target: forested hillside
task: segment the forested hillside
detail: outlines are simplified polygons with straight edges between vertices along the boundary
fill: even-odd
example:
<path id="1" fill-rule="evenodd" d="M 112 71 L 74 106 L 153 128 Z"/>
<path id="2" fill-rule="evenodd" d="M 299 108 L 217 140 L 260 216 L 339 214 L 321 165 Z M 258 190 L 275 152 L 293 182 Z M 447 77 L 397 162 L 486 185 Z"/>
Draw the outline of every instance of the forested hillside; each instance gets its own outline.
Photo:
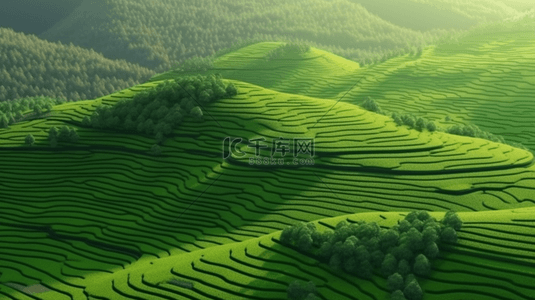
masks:
<path id="1" fill-rule="evenodd" d="M 69 100 L 92 99 L 141 83 L 149 78 L 154 72 L 136 64 L 123 61 L 108 59 L 93 50 L 89 50 L 76 46 L 44 41 L 33 35 L 28 35 L 5 28 L 0 28 L 0 101 L 10 100 L 22 97 L 45 96 Z"/>
<path id="2" fill-rule="evenodd" d="M 268 0 L 249 1 L 245 0 L 182 0 L 172 1 L 156 0 L 152 1 L 138 0 L 85 0 L 74 13 L 44 33 L 40 37 L 52 41 L 72 42 L 77 45 L 101 51 L 108 58 L 122 58 L 158 70 L 168 69 L 176 62 L 195 56 L 209 56 L 222 49 L 244 40 L 303 40 L 314 46 L 331 51 L 339 55 L 364 63 L 369 63 L 393 51 L 398 53 L 435 41 L 447 31 L 437 30 L 423 33 L 394 25 L 370 13 L 361 5 L 348 0 L 298 0 L 294 1 Z"/>

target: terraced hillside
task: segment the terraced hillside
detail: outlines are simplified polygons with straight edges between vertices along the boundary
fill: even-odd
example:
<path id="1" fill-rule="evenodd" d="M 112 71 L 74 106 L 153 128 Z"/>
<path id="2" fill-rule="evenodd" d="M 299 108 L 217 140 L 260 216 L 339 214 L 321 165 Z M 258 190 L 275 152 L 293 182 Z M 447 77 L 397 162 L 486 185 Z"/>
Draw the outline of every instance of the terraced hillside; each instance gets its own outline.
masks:
<path id="1" fill-rule="evenodd" d="M 56 106 L 49 117 L 20 123 L 0 131 L 2 209 L 0 217 L 0 294 L 7 299 L 169 299 L 285 299 L 284 286 L 292 278 L 265 272 L 293 256 L 299 260 L 295 267 L 303 279 L 314 274 L 324 282 L 336 276 L 323 268 L 311 268 L 312 262 L 275 244 L 280 229 L 299 221 L 310 221 L 364 212 L 407 211 L 417 209 L 432 211 L 456 210 L 470 212 L 533 207 L 534 170 L 532 153 L 506 145 L 440 133 L 419 132 L 396 126 L 390 118 L 365 111 L 352 104 L 335 101 L 279 92 L 246 82 L 233 80 L 240 92 L 235 98 L 220 100 L 206 108 L 210 115 L 202 124 L 188 120 L 163 147 L 163 157 L 154 157 L 147 153 L 154 139 L 130 133 L 105 132 L 79 127 L 80 142 L 55 149 L 49 147 L 46 133 L 51 126 L 76 126 L 100 104 L 112 104 L 160 83 L 150 82 L 102 98 Z M 315 138 L 315 165 L 250 166 L 246 158 L 234 156 L 224 160 L 221 153 L 222 141 L 229 136 L 250 139 L 263 136 L 268 141 L 280 138 Z M 368 282 L 361 292 L 355 278 L 328 283 L 321 288 L 322 298 L 331 299 L 336 295 L 359 300 L 358 293 L 374 299 L 373 293 L 384 290 L 384 283 Z M 448 281 L 447 270 L 428 282 L 430 294 L 445 294 L 454 297 L 465 289 L 438 283 Z M 181 267 L 169 273 L 170 261 L 190 266 L 203 249 L 210 253 L 210 267 L 202 264 L 202 271 Z M 156 283 L 175 273 L 178 278 L 196 282 L 191 290 Z M 28 286 L 37 284 L 50 291 L 31 295 L 17 290 L 12 283 Z M 515 293 L 521 300 L 530 291 L 523 272 L 517 277 L 524 290 Z M 236 249 L 237 260 L 247 260 L 247 272 L 243 263 L 229 265 L 229 249 Z M 209 268 L 228 268 L 253 275 L 229 272 L 217 277 Z M 37 138 L 34 147 L 23 147 L 24 136 L 31 133 Z M 482 229 L 482 243 L 464 249 L 484 252 L 487 246 Z M 510 292 L 511 286 L 504 282 L 494 288 L 501 293 Z M 481 279 L 486 270 L 475 266 L 474 280 Z M 241 149 L 251 156 L 254 150 L 242 144 Z M 243 250 L 250 242 L 251 248 L 252 259 Z M 160 275 L 141 275 L 144 268 Z M 246 286 L 233 283 L 258 279 Z M 216 277 L 208 279 L 198 277 L 200 273 Z M 462 252 L 453 258 L 458 262 L 464 256 Z M 459 266 L 447 263 L 453 273 Z M 530 218 L 518 222 L 530 226 Z M 527 265 L 532 257 L 523 253 Z"/>
<path id="2" fill-rule="evenodd" d="M 533 110 L 533 95 L 535 91 L 535 63 L 532 58 L 535 50 L 533 35 L 535 20 L 532 15 L 523 19 L 479 28 L 471 31 L 456 44 L 446 44 L 426 48 L 420 56 L 405 56 L 391 59 L 376 66 L 361 68 L 355 63 L 314 48 L 301 57 L 290 57 L 267 61 L 263 58 L 270 50 L 280 45 L 272 43 L 256 44 L 218 58 L 212 71 L 222 73 L 224 77 L 249 82 L 278 91 L 338 100 L 345 95 L 342 101 L 360 104 L 365 96 L 372 96 L 386 111 L 407 112 L 433 120 L 443 127 L 459 124 L 475 124 L 487 131 L 504 136 L 506 140 L 521 143 L 535 151 L 535 140 L 532 128 Z M 172 72 L 155 76 L 152 80 L 160 80 L 177 74 Z"/>
<path id="3" fill-rule="evenodd" d="M 286 287 L 294 280 L 314 281 L 323 299 L 382 299 L 387 290 L 385 281 L 378 273 L 369 281 L 356 277 L 332 272 L 327 265 L 321 264 L 307 256 L 281 245 L 276 232 L 262 237 L 241 242 L 198 251 L 183 255 L 179 258 L 171 257 L 136 265 L 132 270 L 121 271 L 99 282 L 91 292 L 112 297 L 117 294 L 132 295 L 146 299 L 165 299 L 179 295 L 184 299 L 286 299 Z M 468 212 L 459 214 L 465 223 L 461 232 L 459 245 L 445 249 L 435 267 L 433 275 L 422 284 L 428 296 L 424 299 L 530 299 L 535 289 L 531 283 L 535 256 L 531 250 L 535 241 L 532 232 L 535 220 L 533 207 L 523 209 L 489 212 Z M 334 228 L 339 221 L 346 220 L 352 223 L 359 221 L 376 222 L 382 227 L 392 227 L 403 214 L 392 212 L 381 213 L 375 212 L 355 214 L 321 220 L 314 222 L 322 228 Z M 442 217 L 444 213 L 432 213 L 436 217 Z M 190 288 L 184 287 L 186 283 L 190 283 Z M 181 282 L 182 286 L 175 284 Z"/>

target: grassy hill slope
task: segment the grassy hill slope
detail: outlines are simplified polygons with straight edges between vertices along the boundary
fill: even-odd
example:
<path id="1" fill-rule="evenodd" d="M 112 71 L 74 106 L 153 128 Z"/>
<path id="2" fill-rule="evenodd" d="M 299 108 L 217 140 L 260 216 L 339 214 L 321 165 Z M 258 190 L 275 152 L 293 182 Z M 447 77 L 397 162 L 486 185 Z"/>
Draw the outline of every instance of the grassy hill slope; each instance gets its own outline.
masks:
<path id="1" fill-rule="evenodd" d="M 487 131 L 504 136 L 506 140 L 521 143 L 535 151 L 535 140 L 532 132 L 533 104 L 532 98 L 535 88 L 532 54 L 535 50 L 532 33 L 535 28 L 535 18 L 529 16 L 523 19 L 480 28 L 472 30 L 456 43 L 427 47 L 420 56 L 406 56 L 395 58 L 374 66 L 361 68 L 355 63 L 314 48 L 302 57 L 281 58 L 270 61 L 264 59 L 267 53 L 281 44 L 270 43 L 256 44 L 218 58 L 212 71 L 221 73 L 226 77 L 253 83 L 279 91 L 337 100 L 344 96 L 343 102 L 361 103 L 365 96 L 371 96 L 387 111 L 412 113 L 436 122 L 442 127 L 472 123 Z M 154 81 L 177 75 L 177 71 L 155 76 Z"/>
<path id="2" fill-rule="evenodd" d="M 0 283 L 13 282 L 26 285 L 40 284 L 49 289 L 48 293 L 32 295 L 38 299 L 88 299 L 104 299 L 104 294 L 114 290 L 114 299 L 144 299 L 147 295 L 139 285 L 143 277 L 119 276 L 110 281 L 114 273 L 127 271 L 152 260 L 248 240 L 276 232 L 297 221 L 309 221 L 367 211 L 407 211 L 417 209 L 433 211 L 477 211 L 519 208 L 533 206 L 532 194 L 535 169 L 532 153 L 502 144 L 439 133 L 419 132 L 395 125 L 390 118 L 368 112 L 348 103 L 340 103 L 330 110 L 336 101 L 277 92 L 244 82 L 234 81 L 241 91 L 238 96 L 212 103 L 207 109 L 213 117 L 202 123 L 186 122 L 165 144 L 162 157 L 149 156 L 147 151 L 154 142 L 152 138 L 129 133 L 104 132 L 86 128 L 78 128 L 79 144 L 65 144 L 56 149 L 49 147 L 45 134 L 51 126 L 76 126 L 100 104 L 113 104 L 159 82 L 145 83 L 102 98 L 56 106 L 50 116 L 13 125 L 8 129 L 0 129 L 0 161 L 4 167 L 0 175 L 3 194 L 0 227 L 3 237 L 0 241 Z M 312 166 L 250 166 L 244 158 L 221 159 L 221 142 L 226 136 L 280 138 L 315 137 L 316 163 Z M 212 299 L 208 294 L 225 299 L 237 293 L 257 300 L 244 286 L 240 292 L 231 282 L 219 289 L 206 282 L 198 291 L 188 292 L 167 288 L 168 292 L 192 299 Z M 4 284 L 0 286 L 0 293 L 12 299 L 28 299 L 25 295 Z M 328 290 L 335 295 L 349 287 L 357 289 L 355 282 L 345 281 Z M 283 298 L 281 287 L 289 279 L 284 279 L 266 297 Z M 30 133 L 36 137 L 35 147 L 21 147 L 25 136 Z M 381 290 L 373 283 L 367 283 L 370 291 Z M 242 144 L 242 149 L 252 155 L 251 149 Z M 441 292 L 439 287 L 431 285 L 431 291 Z M 312 276 L 312 269 L 300 276 Z M 188 270 L 190 278 L 198 276 Z M 169 294 L 162 299 L 174 299 Z"/>
<path id="3" fill-rule="evenodd" d="M 137 84 L 146 81 L 154 72 L 138 65 L 121 60 L 111 60 L 92 50 L 88 50 L 77 46 L 49 42 L 38 38 L 34 35 L 28 35 L 5 28 L 0 28 L 0 101 L 10 100 L 23 97 L 44 96 L 74 101 L 84 99 L 94 99 Z"/>

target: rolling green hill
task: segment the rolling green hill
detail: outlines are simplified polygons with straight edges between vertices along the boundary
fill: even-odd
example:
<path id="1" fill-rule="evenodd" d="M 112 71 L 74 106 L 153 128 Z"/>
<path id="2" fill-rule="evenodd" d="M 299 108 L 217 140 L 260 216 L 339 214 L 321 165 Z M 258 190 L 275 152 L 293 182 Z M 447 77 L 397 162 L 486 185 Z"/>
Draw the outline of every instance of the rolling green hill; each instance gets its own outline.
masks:
<path id="1" fill-rule="evenodd" d="M 245 81 L 279 91 L 337 100 L 344 96 L 342 101 L 357 104 L 361 103 L 364 97 L 371 96 L 387 111 L 412 113 L 434 121 L 444 128 L 457 124 L 475 124 L 487 131 L 503 136 L 508 141 L 520 143 L 535 151 L 535 142 L 532 131 L 534 80 L 532 54 L 535 50 L 532 36 L 535 25 L 533 15 L 522 19 L 478 28 L 470 31 L 456 43 L 427 47 L 420 56 L 408 55 L 391 59 L 378 65 L 361 68 L 356 63 L 317 49 L 313 49 L 300 57 L 267 61 L 263 58 L 271 49 L 281 46 L 276 43 L 256 44 L 215 59 L 213 72 L 220 72 L 224 77 Z M 164 79 L 179 73 L 172 72 L 154 76 L 153 80 Z"/>
<path id="2" fill-rule="evenodd" d="M 514 246 L 499 246 L 485 258 L 480 253 L 490 253 L 487 246 L 502 243 L 501 235 L 488 235 L 489 230 L 528 235 L 521 230 L 531 230 L 529 216 L 499 213 L 505 225 L 499 225 L 494 210 L 521 209 L 533 206 L 533 155 L 527 151 L 479 139 L 454 136 L 439 132 L 419 132 L 395 125 L 391 119 L 342 102 L 332 108 L 336 101 L 278 92 L 248 83 L 232 80 L 239 89 L 238 96 L 210 104 L 206 109 L 214 119 L 208 118 L 202 123 L 186 121 L 164 145 L 162 157 L 147 155 L 154 139 L 130 133 L 105 132 L 79 126 L 80 121 L 100 104 L 112 104 L 162 82 L 145 83 L 98 99 L 57 105 L 49 117 L 19 123 L 0 131 L 2 203 L 0 251 L 0 294 L 11 299 L 176 299 L 285 299 L 284 287 L 293 278 L 317 280 L 324 299 L 362 299 L 357 295 L 380 300 L 385 283 L 378 280 L 367 282 L 333 273 L 301 255 L 277 244 L 278 231 L 299 221 L 312 221 L 364 212 L 377 212 L 368 217 L 376 220 L 383 214 L 395 220 L 398 212 L 420 209 L 435 211 L 455 210 L 468 212 L 467 221 L 475 220 L 473 228 L 461 233 L 465 247 L 447 252 L 448 260 L 425 285 L 429 300 L 437 295 L 455 298 L 459 295 L 485 297 L 444 283 L 456 283 L 457 273 L 462 271 L 470 287 L 493 276 L 497 295 L 509 295 L 513 289 L 516 299 L 526 299 L 533 288 L 526 284 L 529 270 L 514 271 L 514 282 L 500 269 L 511 268 L 512 257 L 528 266 L 533 257 L 523 250 L 528 240 L 513 242 L 511 234 L 502 239 Z M 222 141 L 226 136 L 279 138 L 314 137 L 316 144 L 315 165 L 250 166 L 246 159 L 234 156 L 224 161 L 221 156 Z M 50 149 L 46 133 L 50 127 L 64 125 L 79 127 L 80 142 Z M 195 283 L 192 291 L 161 283 L 172 276 Z M 50 291 L 31 295 L 15 289 L 13 283 L 25 286 L 37 285 Z M 481 258 L 468 273 L 457 267 L 471 257 L 466 252 Z M 26 134 L 32 134 L 37 138 L 34 147 L 22 146 Z M 490 276 L 485 265 L 489 260 L 497 262 Z M 508 258 L 501 254 L 512 247 L 519 253 Z M 477 222 L 495 222 L 479 230 Z M 298 273 L 284 271 L 280 264 L 289 266 Z M 252 155 L 252 149 L 242 145 L 242 150 Z"/>

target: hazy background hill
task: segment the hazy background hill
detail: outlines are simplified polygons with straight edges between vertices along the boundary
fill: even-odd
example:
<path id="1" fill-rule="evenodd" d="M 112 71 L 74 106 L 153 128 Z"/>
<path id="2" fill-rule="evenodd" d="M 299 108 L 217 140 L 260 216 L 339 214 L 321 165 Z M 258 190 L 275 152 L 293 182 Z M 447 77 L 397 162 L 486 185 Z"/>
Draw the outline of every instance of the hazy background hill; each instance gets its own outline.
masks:
<path id="1" fill-rule="evenodd" d="M 243 0 L 186 0 L 170 1 L 158 0 L 154 1 L 134 0 L 85 0 L 82 4 L 69 16 L 39 36 L 50 41 L 72 42 L 77 45 L 94 49 L 111 58 L 123 58 L 157 70 L 168 69 L 173 63 L 195 56 L 207 56 L 243 40 L 304 40 L 315 46 L 363 63 L 369 63 L 378 54 L 384 54 L 390 51 L 403 51 L 435 41 L 447 31 L 437 30 L 421 32 L 395 25 L 371 13 L 358 3 L 346 0 L 298 0 L 294 1 L 268 0 L 249 1 Z"/>
<path id="2" fill-rule="evenodd" d="M 80 5 L 83 0 L 2 0 L 2 6 L 0 10 L 0 27 L 8 27 L 20 32 L 35 34 L 39 34 L 51 27 L 56 23 L 70 14 Z"/>
<path id="3" fill-rule="evenodd" d="M 370 12 L 396 25 L 422 31 L 438 28 L 449 29 L 467 29 L 477 24 L 487 22 L 494 22 L 515 16 L 521 11 L 534 6 L 529 4 L 521 5 L 520 1 L 511 5 L 510 1 L 490 0 L 458 1 L 450 0 L 352 0 L 350 1 L 361 4 Z"/>
<path id="4" fill-rule="evenodd" d="M 162 72 L 189 58 L 210 56 L 222 49 L 255 41 L 304 41 L 311 45 L 366 65 L 376 63 L 407 52 L 417 53 L 419 48 L 439 41 L 477 24 L 509 18 L 531 8 L 534 4 L 518 0 L 479 0 L 468 2 L 449 0 L 329 0 L 298 0 L 294 1 L 270 0 L 178 0 L 174 1 L 156 0 L 151 1 L 137 0 L 44 0 L 40 1 L 20 0 L 5 0 L 0 13 L 0 27 L 12 28 L 16 31 L 1 30 L 0 78 L 3 87 L 0 91 L 0 101 L 22 97 L 40 95 L 73 100 L 95 98 L 144 81 L 156 72 Z M 32 33 L 39 35 L 30 37 L 24 35 Z"/>

